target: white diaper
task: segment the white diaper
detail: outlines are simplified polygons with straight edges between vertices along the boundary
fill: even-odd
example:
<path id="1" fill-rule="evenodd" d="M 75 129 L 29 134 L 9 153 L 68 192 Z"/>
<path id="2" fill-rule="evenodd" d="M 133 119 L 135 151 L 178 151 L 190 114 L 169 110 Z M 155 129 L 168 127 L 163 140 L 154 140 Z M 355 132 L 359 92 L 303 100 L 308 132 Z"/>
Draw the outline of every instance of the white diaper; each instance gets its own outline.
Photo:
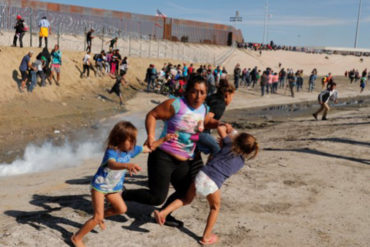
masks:
<path id="1" fill-rule="evenodd" d="M 202 171 L 198 171 L 200 172 L 196 175 L 195 181 L 195 185 L 197 194 L 202 194 L 200 195 L 207 196 L 215 192 L 219 189 L 215 182 L 210 178 Z"/>

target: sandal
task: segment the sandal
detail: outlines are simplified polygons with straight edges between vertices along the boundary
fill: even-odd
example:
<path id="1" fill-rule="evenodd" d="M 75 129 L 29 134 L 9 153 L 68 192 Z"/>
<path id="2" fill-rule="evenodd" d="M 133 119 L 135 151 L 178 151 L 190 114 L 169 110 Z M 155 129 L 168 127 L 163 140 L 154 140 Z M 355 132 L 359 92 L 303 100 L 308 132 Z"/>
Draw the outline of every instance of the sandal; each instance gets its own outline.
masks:
<path id="1" fill-rule="evenodd" d="M 210 238 L 207 240 L 199 240 L 199 243 L 202 245 L 211 245 L 217 243 L 219 240 L 218 236 L 214 234 L 212 234 Z"/>

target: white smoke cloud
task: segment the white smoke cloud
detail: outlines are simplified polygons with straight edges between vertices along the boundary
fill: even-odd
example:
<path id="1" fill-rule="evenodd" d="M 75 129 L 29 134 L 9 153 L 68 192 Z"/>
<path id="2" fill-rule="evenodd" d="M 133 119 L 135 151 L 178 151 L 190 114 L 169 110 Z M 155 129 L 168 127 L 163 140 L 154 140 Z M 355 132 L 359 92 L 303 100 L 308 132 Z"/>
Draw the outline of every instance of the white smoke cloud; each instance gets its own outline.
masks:
<path id="1" fill-rule="evenodd" d="M 137 145 L 142 145 L 146 138 L 145 125 L 144 120 L 145 114 L 122 114 L 114 117 L 100 125 L 99 130 L 94 132 L 93 136 L 87 131 L 79 131 L 79 138 L 73 142 L 66 141 L 61 145 L 56 145 L 49 141 L 46 142 L 41 145 L 29 144 L 25 149 L 23 156 L 24 157 L 18 158 L 9 164 L 5 163 L 0 163 L 0 177 L 24 174 L 51 170 L 77 166 L 82 164 L 85 160 L 97 160 L 97 166 L 98 166 L 104 151 L 105 139 L 107 138 L 109 131 L 113 128 L 114 124 L 121 120 L 130 121 L 137 127 L 138 131 Z"/>

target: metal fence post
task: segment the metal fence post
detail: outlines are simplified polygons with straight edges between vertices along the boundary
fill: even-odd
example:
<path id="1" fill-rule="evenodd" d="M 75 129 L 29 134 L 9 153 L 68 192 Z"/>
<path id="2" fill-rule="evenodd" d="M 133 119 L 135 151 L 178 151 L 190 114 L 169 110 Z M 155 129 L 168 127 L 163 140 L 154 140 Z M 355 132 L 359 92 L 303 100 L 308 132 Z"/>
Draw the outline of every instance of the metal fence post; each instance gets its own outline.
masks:
<path id="1" fill-rule="evenodd" d="M 104 48 L 104 39 L 105 31 L 105 27 L 103 27 L 102 32 L 102 39 L 101 37 L 102 41 L 101 50 L 105 49 Z"/>
<path id="2" fill-rule="evenodd" d="M 131 36 L 129 32 L 128 38 L 129 48 L 128 55 L 131 56 Z"/>
<path id="3" fill-rule="evenodd" d="M 84 51 L 86 51 L 86 47 L 87 39 L 86 35 L 87 33 L 87 29 L 85 25 L 84 30 Z"/>
<path id="4" fill-rule="evenodd" d="M 61 24 L 59 21 L 58 25 L 57 36 L 57 43 L 59 47 L 60 45 L 60 32 Z"/>
<path id="5" fill-rule="evenodd" d="M 33 17 L 32 19 L 33 11 L 31 7 L 30 16 L 30 22 L 29 26 L 30 38 L 30 47 L 32 47 L 32 30 L 33 32 L 32 25 L 32 21 Z"/>
<path id="6" fill-rule="evenodd" d="M 138 56 L 142 57 L 142 38 L 141 33 L 139 38 L 140 46 L 140 55 Z"/>
<path id="7" fill-rule="evenodd" d="M 149 59 L 151 56 L 151 47 L 152 39 L 149 39 L 149 43 L 148 54 Z"/>

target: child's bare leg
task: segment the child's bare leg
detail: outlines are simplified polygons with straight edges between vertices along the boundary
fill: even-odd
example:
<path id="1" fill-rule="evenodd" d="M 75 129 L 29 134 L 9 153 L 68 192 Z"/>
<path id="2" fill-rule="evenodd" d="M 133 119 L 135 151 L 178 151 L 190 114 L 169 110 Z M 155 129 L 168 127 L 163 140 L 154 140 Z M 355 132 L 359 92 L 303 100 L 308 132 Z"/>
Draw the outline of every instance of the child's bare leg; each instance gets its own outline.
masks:
<path id="1" fill-rule="evenodd" d="M 212 194 L 208 195 L 207 198 L 210 208 L 210 212 L 207 221 L 206 227 L 204 231 L 202 241 L 205 242 L 209 241 L 212 237 L 212 231 L 213 227 L 216 222 L 219 213 L 221 202 L 221 194 L 220 190 L 218 190 Z"/>
<path id="2" fill-rule="evenodd" d="M 185 205 L 186 205 L 190 204 L 193 200 L 196 194 L 195 186 L 194 181 L 190 186 L 184 198 L 180 199 L 177 199 L 170 204 L 164 209 L 159 212 L 160 211 L 155 210 L 154 213 L 158 224 L 163 225 L 168 214 L 169 214 L 181 207 Z"/>
<path id="3" fill-rule="evenodd" d="M 71 240 L 73 244 L 77 247 L 81 247 L 85 246 L 82 241 L 83 237 L 93 229 L 96 225 L 101 223 L 103 221 L 104 215 L 104 194 L 93 189 L 92 192 L 92 200 L 94 211 L 94 216 L 86 222 L 78 232 L 71 237 Z"/>
<path id="4" fill-rule="evenodd" d="M 60 72 L 57 72 L 57 84 L 59 84 L 60 78 Z"/>
<path id="5" fill-rule="evenodd" d="M 110 207 L 104 211 L 104 218 L 110 217 L 111 216 L 123 214 L 127 211 L 127 207 L 120 194 L 121 193 L 114 193 L 106 195 L 107 200 L 111 203 L 111 207 Z M 105 230 L 105 225 L 103 220 L 99 225 L 102 230 Z"/>

